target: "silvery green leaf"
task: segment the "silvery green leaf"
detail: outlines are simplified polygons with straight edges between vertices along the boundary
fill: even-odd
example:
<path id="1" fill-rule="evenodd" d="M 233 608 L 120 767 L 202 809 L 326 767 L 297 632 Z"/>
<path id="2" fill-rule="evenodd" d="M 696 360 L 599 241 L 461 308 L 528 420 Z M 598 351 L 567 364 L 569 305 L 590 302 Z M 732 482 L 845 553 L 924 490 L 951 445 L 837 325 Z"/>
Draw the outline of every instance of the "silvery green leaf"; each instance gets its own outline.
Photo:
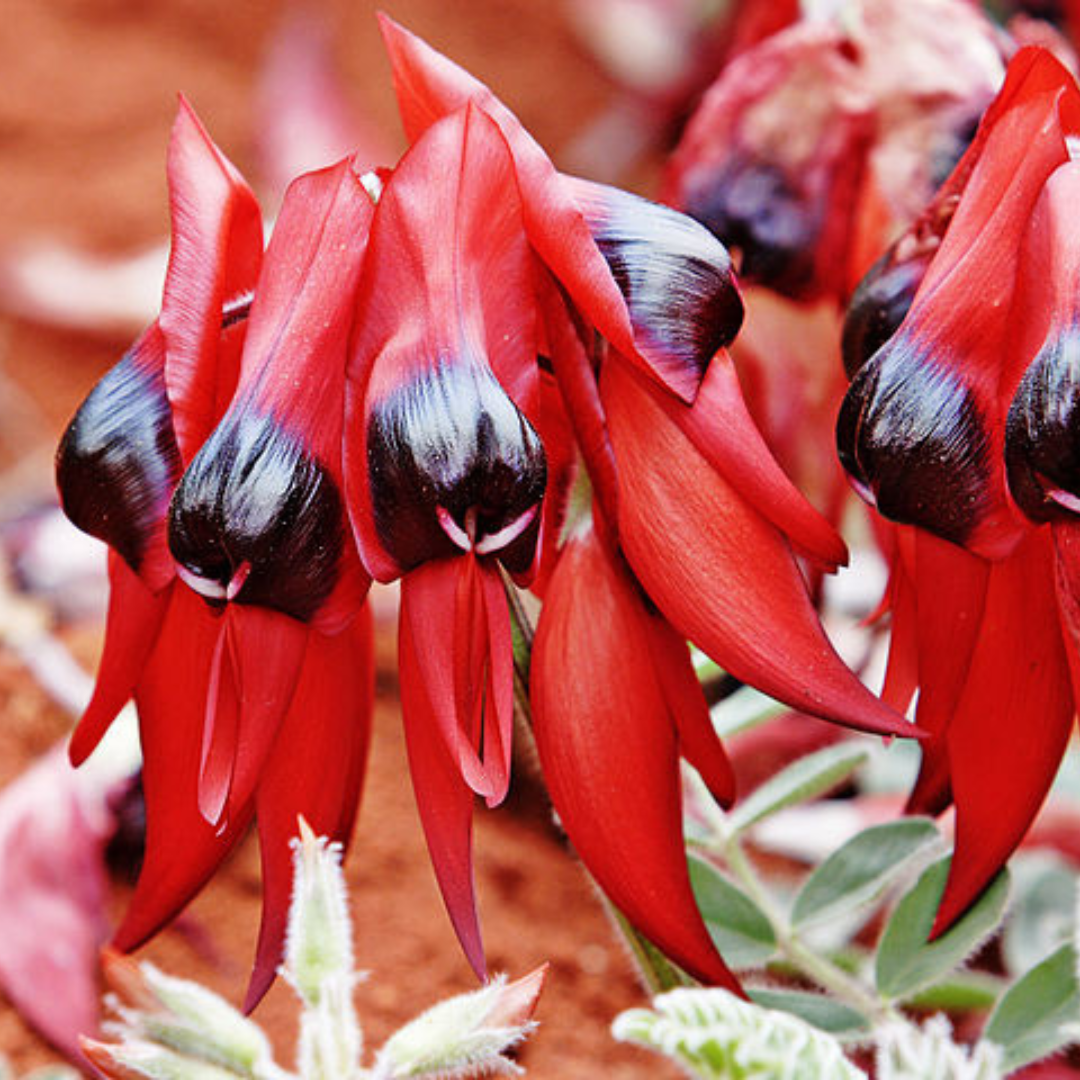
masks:
<path id="1" fill-rule="evenodd" d="M 761 966 L 772 956 L 776 948 L 775 934 L 769 920 L 755 903 L 739 888 L 727 880 L 715 866 L 698 856 L 692 855 L 688 859 L 691 883 L 699 908 L 717 948 L 730 966 L 736 969 Z"/>

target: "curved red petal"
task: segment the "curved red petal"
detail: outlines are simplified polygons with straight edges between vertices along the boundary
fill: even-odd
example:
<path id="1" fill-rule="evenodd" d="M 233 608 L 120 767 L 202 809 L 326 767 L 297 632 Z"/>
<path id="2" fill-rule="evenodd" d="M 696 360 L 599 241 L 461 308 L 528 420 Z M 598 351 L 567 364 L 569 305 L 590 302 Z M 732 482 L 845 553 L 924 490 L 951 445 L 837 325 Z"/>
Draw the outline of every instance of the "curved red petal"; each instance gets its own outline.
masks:
<path id="1" fill-rule="evenodd" d="M 399 637 L 399 665 L 403 718 L 410 769 L 420 816 L 437 881 L 456 934 L 468 961 L 480 979 L 485 977 L 486 967 L 477 912 L 472 866 L 472 837 L 473 792 L 462 778 L 458 759 L 439 732 L 442 721 L 443 701 L 432 704 L 432 689 L 442 698 L 447 689 L 433 684 L 428 658 L 418 655 L 413 636 L 419 622 L 403 601 Z"/>
<path id="2" fill-rule="evenodd" d="M 169 604 L 169 593 L 153 593 L 117 554 L 110 552 L 108 562 L 110 593 L 104 647 L 91 700 L 72 736 L 69 748 L 69 758 L 74 766 L 80 765 L 92 752 L 118 713 L 133 696 L 147 659 L 154 647 Z"/>
<path id="3" fill-rule="evenodd" d="M 742 395 L 737 374 L 729 356 L 723 350 L 712 359 L 693 407 L 687 407 L 669 400 L 657 399 L 713 468 L 778 529 L 783 532 L 798 551 L 830 570 L 847 563 L 848 555 L 844 542 L 825 518 L 805 499 L 776 462 L 749 413 Z"/>
<path id="4" fill-rule="evenodd" d="M 663 951 L 697 978 L 742 992 L 716 950 L 694 901 L 683 842 L 678 736 L 671 709 L 682 701 L 669 701 L 652 661 L 655 635 L 635 585 L 590 532 L 570 538 L 553 573 L 534 642 L 530 680 L 536 739 L 545 781 L 563 827 L 586 866 L 614 905 Z"/>
<path id="5" fill-rule="evenodd" d="M 199 810 L 198 790 L 202 743 L 201 724 L 191 722 L 205 713 L 211 657 L 224 626 L 200 597 L 179 584 L 170 591 L 169 606 L 161 631 L 145 666 L 136 691 L 144 765 L 143 774 L 147 819 L 145 859 L 132 900 L 113 941 L 122 952 L 132 950 L 158 931 L 191 900 L 239 838 L 251 817 L 251 805 L 238 804 L 231 793 L 218 828 L 209 824 Z"/>
<path id="6" fill-rule="evenodd" d="M 380 23 L 393 72 L 394 85 L 407 135 L 414 141 L 436 120 L 472 102 L 498 124 L 512 151 L 523 207 L 524 223 L 533 247 L 592 325 L 623 354 L 633 359 L 685 401 L 693 401 L 701 377 L 698 372 L 681 364 L 672 364 L 668 353 L 635 336 L 627 304 L 610 269 L 593 238 L 569 185 L 557 172 L 547 155 L 505 105 L 482 83 L 383 14 Z"/>
<path id="7" fill-rule="evenodd" d="M 347 630 L 334 636 L 311 634 L 293 701 L 261 773 L 256 794 L 256 810 L 263 876 L 263 907 L 254 965 L 243 1008 L 250 1012 L 272 983 L 281 960 L 293 879 L 290 842 L 297 834 L 297 818 L 302 815 L 316 834 L 347 844 L 352 831 L 361 791 L 371 731 L 374 690 L 373 628 L 370 607 L 366 606 Z"/>
<path id="8" fill-rule="evenodd" d="M 883 734 L 914 735 L 913 727 L 870 693 L 843 663 L 827 639 L 810 602 L 804 580 L 785 537 L 721 475 L 714 470 L 668 416 L 657 392 L 626 365 L 606 364 L 601 374 L 601 389 L 619 465 L 621 542 L 631 565 L 649 595 L 677 629 L 738 678 L 800 710 L 862 730 Z"/>
<path id="9" fill-rule="evenodd" d="M 966 684 L 947 731 L 952 788 L 957 810 L 955 854 L 933 932 L 939 935 L 956 920 L 993 878 L 1025 835 L 1046 795 L 1063 756 L 1073 724 L 1074 709 L 1069 672 L 1056 609 L 1054 556 L 1050 532 L 1041 529 L 1024 542 L 1009 559 L 991 566 L 983 617 Z"/>
<path id="10" fill-rule="evenodd" d="M 239 352 L 235 332 L 222 331 L 222 314 L 225 304 L 254 290 L 263 250 L 262 220 L 256 199 L 236 169 L 217 148 L 186 101 L 182 98 L 169 147 L 168 166 L 173 242 L 165 284 L 160 325 L 166 341 L 165 382 L 174 413 L 174 425 L 182 459 L 188 462 L 209 434 L 231 398 L 236 382 Z"/>

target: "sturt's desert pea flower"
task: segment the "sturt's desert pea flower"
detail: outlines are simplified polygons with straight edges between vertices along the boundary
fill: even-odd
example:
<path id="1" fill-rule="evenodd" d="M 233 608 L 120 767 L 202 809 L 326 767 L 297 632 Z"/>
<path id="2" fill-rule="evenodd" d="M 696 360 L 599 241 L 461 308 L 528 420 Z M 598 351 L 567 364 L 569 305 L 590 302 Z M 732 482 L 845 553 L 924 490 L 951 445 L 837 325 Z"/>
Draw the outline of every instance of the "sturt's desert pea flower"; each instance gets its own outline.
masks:
<path id="1" fill-rule="evenodd" d="M 505 792 L 511 692 L 510 627 L 497 564 L 524 586 L 551 549 L 541 536 L 564 511 L 547 484 L 549 455 L 538 433 L 568 430 L 544 421 L 545 368 L 551 368 L 592 482 L 613 560 L 628 567 L 581 586 L 583 600 L 610 583 L 620 594 L 607 602 L 634 641 L 651 640 L 650 617 L 666 646 L 663 683 L 620 719 L 637 769 L 645 769 L 642 747 L 671 745 L 672 692 L 690 698 L 684 637 L 692 637 L 732 672 L 807 711 L 878 733 L 911 734 L 912 728 L 865 689 L 833 652 L 816 619 L 792 547 L 832 568 L 847 557 L 842 542 L 785 479 L 748 418 L 724 347 L 738 330 L 742 308 L 725 249 L 692 219 L 623 192 L 563 176 L 491 90 L 385 18 L 383 24 L 410 149 L 379 196 L 360 287 L 349 371 L 345 464 L 350 510 L 362 558 L 376 579 L 404 581 L 400 642 L 403 702 L 412 770 L 433 861 L 453 923 L 475 968 L 483 965 L 470 865 L 470 822 L 474 794 L 496 803 Z M 553 800 L 585 862 L 631 917 L 705 978 L 732 982 L 715 951 L 693 928 L 665 932 L 670 911 L 693 908 L 685 874 L 669 874 L 682 843 L 670 796 L 677 774 L 674 750 L 657 765 L 658 807 L 637 828 L 649 840 L 638 860 L 594 837 L 615 835 L 634 791 L 566 803 L 566 793 L 594 784 L 586 757 L 549 751 L 559 732 L 574 724 L 595 753 L 615 720 L 592 709 L 600 690 L 576 687 L 615 669 L 610 647 L 593 665 L 590 641 L 570 650 L 559 634 L 580 636 L 563 600 L 578 573 L 596 574 L 597 560 L 563 553 L 543 581 L 553 614 L 541 616 L 542 649 L 531 678 Z M 718 776 L 724 753 L 703 721 L 700 700 L 677 741 L 682 752 Z M 716 781 L 718 795 L 730 801 L 729 783 Z M 575 653 L 574 665 L 552 662 Z"/>
<path id="2" fill-rule="evenodd" d="M 264 262 L 261 218 L 254 197 L 185 104 L 181 106 L 168 156 L 173 245 L 160 318 L 92 392 L 67 430 L 56 467 L 63 506 L 77 524 L 109 543 L 112 590 L 105 651 L 93 700 L 71 742 L 73 761 L 85 760 L 126 699 L 134 697 L 139 715 L 147 806 L 146 856 L 134 897 L 115 939 L 120 949 L 133 949 L 177 913 L 205 882 L 255 816 L 261 831 L 264 872 L 264 917 L 249 1000 L 256 1001 L 272 980 L 280 955 L 291 879 L 288 843 L 299 812 L 336 839 L 348 837 L 357 804 L 367 744 L 371 698 L 371 630 L 360 605 L 367 583 L 349 537 L 340 483 L 340 429 L 350 298 L 326 287 L 357 271 L 371 205 L 350 162 L 301 179 L 292 188 Z"/>
<path id="3" fill-rule="evenodd" d="M 944 191 L 956 206 L 943 215 L 940 240 L 898 329 L 869 357 L 854 356 L 856 371 L 837 424 L 839 453 L 861 493 L 901 527 L 895 531 L 890 588 L 893 628 L 887 695 L 901 705 L 919 688 L 916 720 L 930 732 L 910 806 L 917 811 L 938 812 L 956 803 L 956 854 L 937 920 L 938 931 L 950 925 L 992 878 L 1027 832 L 1049 788 L 1072 730 L 1077 698 L 1077 607 L 1075 407 L 1080 355 L 1075 346 L 1080 266 L 1073 210 L 1080 186 L 1070 150 L 1080 128 L 1080 92 L 1072 76 L 1046 51 L 1030 48 L 1019 52 L 975 139 Z"/>

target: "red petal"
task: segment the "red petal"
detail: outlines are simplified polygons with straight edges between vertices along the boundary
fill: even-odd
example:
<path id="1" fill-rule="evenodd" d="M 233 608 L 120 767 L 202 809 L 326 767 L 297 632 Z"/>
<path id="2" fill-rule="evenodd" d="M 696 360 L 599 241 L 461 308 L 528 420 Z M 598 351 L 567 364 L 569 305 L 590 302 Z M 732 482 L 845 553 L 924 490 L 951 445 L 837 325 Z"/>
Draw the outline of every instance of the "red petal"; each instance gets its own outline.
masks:
<path id="1" fill-rule="evenodd" d="M 826 519 L 819 514 L 794 486 L 776 462 L 746 408 L 735 369 L 728 355 L 721 351 L 712 360 L 694 405 L 689 408 L 668 400 L 656 399 L 690 439 L 699 452 L 747 502 L 756 507 L 802 553 L 830 570 L 847 563 L 847 550 L 842 540 Z"/>
<path id="2" fill-rule="evenodd" d="M 147 660 L 153 649 L 169 603 L 169 593 L 153 593 L 117 554 L 110 552 L 108 563 L 110 591 L 104 650 L 100 662 L 93 696 L 71 739 L 68 752 L 72 764 L 78 766 L 90 755 L 115 717 L 133 695 Z"/>
<path id="3" fill-rule="evenodd" d="M 786 538 L 711 466 L 667 416 L 660 394 L 625 365 L 607 364 L 602 372 L 601 389 L 619 465 L 621 542 L 633 569 L 650 596 L 680 633 L 692 640 L 732 674 L 795 708 L 859 729 L 884 734 L 914 734 L 912 726 L 873 696 L 841 661 L 825 636 Z"/>
<path id="4" fill-rule="evenodd" d="M 253 1009 L 272 983 L 281 960 L 293 879 L 290 840 L 297 835 L 297 819 L 301 814 L 316 834 L 347 844 L 353 827 L 361 790 L 370 737 L 374 690 L 373 631 L 370 609 L 366 606 L 351 626 L 339 635 L 311 634 L 296 695 L 260 776 L 256 804 L 263 874 L 263 909 L 255 962 L 245 1001 L 245 1010 Z"/>
<path id="5" fill-rule="evenodd" d="M 700 375 L 681 365 L 672 365 L 665 352 L 635 338 L 627 305 L 569 189 L 545 153 L 514 116 L 487 87 L 383 14 L 380 23 L 393 71 L 394 84 L 407 136 L 414 141 L 440 118 L 472 102 L 498 124 L 511 149 L 523 203 L 524 223 L 532 246 L 570 294 L 574 303 L 609 342 L 624 354 L 637 360 L 683 400 L 693 401 Z"/>
<path id="6" fill-rule="evenodd" d="M 1064 753 L 1073 724 L 1074 708 L 1067 661 L 1057 619 L 1052 541 L 1047 530 L 1039 530 L 1006 560 L 991 567 L 980 633 L 962 695 L 948 728 L 949 763 L 957 812 L 955 856 L 933 931 L 940 934 L 965 910 L 993 878 L 1026 833 L 1048 791 Z"/>
<path id="7" fill-rule="evenodd" d="M 219 827 L 210 826 L 199 810 L 198 790 L 202 743 L 201 724 L 191 722 L 205 713 L 211 658 L 223 625 L 199 596 L 177 584 L 170 592 L 169 607 L 161 631 L 143 672 L 136 694 L 144 761 L 143 778 L 147 811 L 146 853 L 136 890 L 114 941 L 120 951 L 130 951 L 157 932 L 190 901 L 235 843 L 250 819 L 251 805 L 237 804 L 231 792 Z"/>
<path id="8" fill-rule="evenodd" d="M 182 98 L 169 149 L 168 167 L 173 242 L 159 323 L 167 345 L 166 384 L 174 412 L 174 425 L 182 459 L 188 462 L 209 434 L 231 398 L 235 386 L 238 351 L 235 344 L 219 350 L 223 338 L 222 311 L 224 304 L 254 289 L 259 270 L 263 244 L 261 216 L 254 196 L 234 167 L 211 140 L 186 101 Z"/>
<path id="9" fill-rule="evenodd" d="M 315 634 L 307 626 L 285 615 L 260 607 L 232 604 L 221 618 L 223 630 L 211 658 L 202 737 L 198 791 L 199 808 L 209 824 L 219 828 L 228 805 L 247 805 L 254 792 L 280 726 L 291 704 L 310 637 Z"/>
<path id="10" fill-rule="evenodd" d="M 445 366 L 490 368 L 513 403 L 528 416 L 538 407 L 536 317 L 532 286 L 535 269 L 525 236 L 509 148 L 496 125 L 482 112 L 470 107 L 433 126 L 402 160 L 383 190 L 374 221 L 357 302 L 355 337 L 349 360 L 345 457 L 350 511 L 364 563 L 378 580 L 392 580 L 404 570 L 384 548 L 376 532 L 369 479 L 368 432 L 371 414 L 385 399 Z"/>
<path id="11" fill-rule="evenodd" d="M 403 597 L 399 638 L 399 667 L 403 716 L 410 768 L 420 814 L 438 884 L 459 942 L 478 977 L 485 978 L 486 967 L 476 907 L 471 854 L 472 791 L 462 778 L 458 759 L 439 732 L 447 689 L 434 684 L 429 663 L 419 657 L 412 635 L 418 624 Z M 431 695 L 434 688 L 441 700 L 433 704 Z M 407 586 L 414 572 L 402 583 Z"/>
<path id="12" fill-rule="evenodd" d="M 949 728 L 965 686 L 983 619 L 991 568 L 987 562 L 922 530 L 914 530 L 913 577 L 917 617 L 918 665 L 920 690 L 915 720 L 931 736 L 921 744 L 923 758 L 920 774 L 908 802 L 909 812 L 939 814 L 950 802 Z"/>
<path id="13" fill-rule="evenodd" d="M 683 838 L 678 736 L 672 708 L 685 703 L 683 693 L 671 701 L 652 661 L 656 636 L 633 581 L 609 558 L 591 531 L 569 540 L 552 575 L 534 643 L 531 683 L 537 745 L 547 786 L 565 831 L 587 867 L 616 907 L 664 952 L 698 978 L 742 993 L 717 952 L 695 904 L 689 879 Z"/>
<path id="14" fill-rule="evenodd" d="M 874 621 L 887 610 L 890 616 L 890 636 L 887 669 L 881 696 L 884 701 L 900 712 L 906 712 L 919 685 L 918 652 L 918 625 L 915 589 L 910 568 L 914 561 L 913 554 L 909 557 L 905 548 L 913 546 L 915 530 L 910 527 L 894 525 L 884 519 L 876 518 L 886 543 L 879 542 L 883 548 L 891 547 L 889 554 L 889 578 L 886 594 L 877 610 L 867 620 Z"/>

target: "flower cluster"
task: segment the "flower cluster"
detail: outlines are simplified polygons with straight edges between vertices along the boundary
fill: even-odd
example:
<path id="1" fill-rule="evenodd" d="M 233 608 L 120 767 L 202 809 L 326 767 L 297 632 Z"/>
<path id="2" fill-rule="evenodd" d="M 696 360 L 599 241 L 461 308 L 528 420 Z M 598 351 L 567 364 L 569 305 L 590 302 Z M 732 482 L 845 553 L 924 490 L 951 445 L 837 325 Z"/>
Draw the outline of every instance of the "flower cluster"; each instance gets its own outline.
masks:
<path id="1" fill-rule="evenodd" d="M 1080 180 L 1073 154 L 1080 127 L 1080 91 L 1072 75 L 1046 51 L 1031 46 L 1018 53 L 973 142 L 927 211 L 872 271 L 851 318 L 889 328 L 852 359 L 852 380 L 837 425 L 838 452 L 860 493 L 899 526 L 894 535 L 890 589 L 893 628 L 887 696 L 902 706 L 919 690 L 916 720 L 930 733 L 910 808 L 935 814 L 954 802 L 957 813 L 956 853 L 936 927 L 947 927 L 994 876 L 1028 829 L 1050 786 L 1072 730 L 1077 698 L 1080 565 L 1077 561 L 1078 482 L 1076 440 L 1080 354 L 1076 337 L 1080 275 L 1074 211 Z M 922 257 L 928 234 L 935 236 L 932 259 Z M 889 276 L 910 281 L 902 290 L 889 287 Z"/>
<path id="2" fill-rule="evenodd" d="M 677 761 L 685 756 L 725 804 L 734 797 L 731 769 L 712 728 L 685 642 L 690 638 L 735 676 L 806 712 L 871 732 L 910 734 L 910 725 L 866 690 L 834 652 L 810 603 L 796 553 L 829 570 L 846 559 L 844 544 L 786 480 L 748 417 L 725 347 L 738 332 L 743 308 L 725 248 L 691 218 L 625 193 L 561 175 L 512 114 L 484 86 L 393 22 L 382 22 L 410 148 L 393 169 L 371 169 L 353 157 L 293 182 L 264 255 L 259 214 L 249 191 L 185 106 L 176 124 L 169 163 L 174 242 L 160 318 L 88 398 L 66 434 L 57 463 L 63 505 L 73 521 L 111 545 L 112 603 L 98 691 L 71 744 L 82 761 L 128 696 L 140 711 L 148 811 L 147 861 L 116 944 L 128 950 L 154 932 L 199 889 L 254 814 L 264 851 L 265 907 L 250 1002 L 268 986 L 280 955 L 289 879 L 288 839 L 298 812 L 333 840 L 348 838 L 361 783 L 371 715 L 371 629 L 362 603 L 370 580 L 402 582 L 398 662 L 410 770 L 436 875 L 459 940 L 478 975 L 485 971 L 470 865 L 474 797 L 498 804 L 508 788 L 514 688 L 507 579 L 544 597 L 530 674 L 537 743 L 552 799 L 572 842 L 614 903 L 677 961 L 700 978 L 737 988 L 693 903 L 682 842 Z"/>

